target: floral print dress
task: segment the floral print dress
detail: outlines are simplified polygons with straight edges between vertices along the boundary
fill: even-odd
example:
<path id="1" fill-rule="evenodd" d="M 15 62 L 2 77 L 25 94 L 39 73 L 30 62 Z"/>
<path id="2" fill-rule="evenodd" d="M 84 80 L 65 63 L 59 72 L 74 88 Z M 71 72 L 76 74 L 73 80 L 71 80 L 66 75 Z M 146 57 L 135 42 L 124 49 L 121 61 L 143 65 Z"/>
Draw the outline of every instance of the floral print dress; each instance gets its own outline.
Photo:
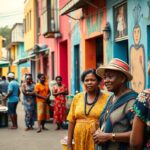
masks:
<path id="1" fill-rule="evenodd" d="M 134 105 L 134 110 L 137 116 L 144 122 L 146 126 L 145 136 L 144 140 L 145 138 L 144 149 L 146 150 L 150 150 L 150 90 L 143 90 L 145 91 L 141 92 L 137 98 L 137 100 Z"/>
<path id="2" fill-rule="evenodd" d="M 64 94 L 59 94 L 61 95 L 55 96 L 54 105 L 54 119 L 56 123 L 58 123 L 62 124 L 64 120 L 65 122 L 66 118 L 66 98 Z M 64 85 L 60 86 L 62 87 L 57 86 L 53 87 L 53 90 L 58 92 L 62 92 L 67 90 L 66 86 Z"/>

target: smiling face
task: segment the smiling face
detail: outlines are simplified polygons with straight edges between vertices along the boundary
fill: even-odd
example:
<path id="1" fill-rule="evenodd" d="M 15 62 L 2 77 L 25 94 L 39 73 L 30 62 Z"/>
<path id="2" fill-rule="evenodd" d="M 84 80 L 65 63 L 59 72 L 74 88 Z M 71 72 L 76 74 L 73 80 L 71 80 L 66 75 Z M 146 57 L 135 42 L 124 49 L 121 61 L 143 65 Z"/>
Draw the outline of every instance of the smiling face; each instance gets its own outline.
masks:
<path id="1" fill-rule="evenodd" d="M 139 44 L 141 36 L 141 30 L 139 26 L 135 26 L 133 30 L 133 34 L 134 42 L 136 45 Z"/>
<path id="2" fill-rule="evenodd" d="M 116 93 L 114 92 L 118 91 L 118 89 L 120 89 L 124 83 L 126 78 L 125 77 L 121 72 L 112 70 L 106 70 L 104 74 L 103 81 L 104 79 L 104 83 L 108 91 Z"/>
<path id="3" fill-rule="evenodd" d="M 95 75 L 91 73 L 90 73 L 86 75 L 84 79 L 84 82 L 83 82 L 86 90 L 87 92 L 91 92 L 95 91 L 98 87 L 99 83 Z"/>

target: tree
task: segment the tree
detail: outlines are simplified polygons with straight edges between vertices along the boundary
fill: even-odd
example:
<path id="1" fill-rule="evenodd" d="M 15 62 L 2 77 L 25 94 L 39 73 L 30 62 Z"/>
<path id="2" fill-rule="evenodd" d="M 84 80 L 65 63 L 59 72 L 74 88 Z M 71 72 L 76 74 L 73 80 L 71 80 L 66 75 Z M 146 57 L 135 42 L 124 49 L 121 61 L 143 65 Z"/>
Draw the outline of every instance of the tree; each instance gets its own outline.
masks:
<path id="1" fill-rule="evenodd" d="M 3 27 L 0 27 L 0 35 L 4 37 L 6 40 L 4 43 L 4 47 L 6 47 L 11 41 L 11 29 L 7 26 Z"/>

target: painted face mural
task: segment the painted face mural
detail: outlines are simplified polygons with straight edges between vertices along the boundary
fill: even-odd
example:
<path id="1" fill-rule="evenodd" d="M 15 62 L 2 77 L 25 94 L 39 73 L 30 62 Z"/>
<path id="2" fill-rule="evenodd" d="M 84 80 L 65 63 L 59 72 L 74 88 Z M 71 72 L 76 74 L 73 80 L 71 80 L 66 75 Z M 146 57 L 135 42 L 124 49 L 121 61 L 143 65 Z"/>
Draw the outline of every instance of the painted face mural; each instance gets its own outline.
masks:
<path id="1" fill-rule="evenodd" d="M 131 68 L 131 72 L 133 76 L 133 80 L 131 81 L 131 85 L 133 89 L 137 92 L 141 92 L 145 87 L 145 73 L 144 75 L 145 69 L 145 56 L 144 45 L 140 43 L 141 37 L 141 28 L 139 24 L 141 16 L 141 7 L 138 3 L 138 5 L 134 7 L 133 11 L 134 19 L 135 24 L 133 30 L 133 37 L 134 43 L 130 48 L 130 58 Z"/>
<path id="2" fill-rule="evenodd" d="M 141 35 L 141 31 L 140 26 L 135 26 L 133 30 L 133 37 L 135 45 L 138 45 L 140 41 Z"/>

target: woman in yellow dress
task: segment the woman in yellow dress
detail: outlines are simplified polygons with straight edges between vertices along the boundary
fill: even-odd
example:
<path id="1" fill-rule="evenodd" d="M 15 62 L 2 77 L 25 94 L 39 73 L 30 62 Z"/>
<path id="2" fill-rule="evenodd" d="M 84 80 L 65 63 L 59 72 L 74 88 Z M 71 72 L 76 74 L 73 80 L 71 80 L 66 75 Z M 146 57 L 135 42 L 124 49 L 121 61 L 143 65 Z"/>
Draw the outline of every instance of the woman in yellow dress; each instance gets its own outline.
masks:
<path id="1" fill-rule="evenodd" d="M 94 150 L 95 148 L 94 142 L 92 138 L 92 132 L 94 132 L 98 126 L 98 120 L 101 113 L 104 107 L 109 95 L 108 93 L 101 92 L 99 88 L 99 84 L 101 80 L 101 79 L 96 73 L 94 69 L 89 69 L 82 73 L 81 80 L 83 83 L 85 88 L 85 92 L 82 92 L 76 95 L 73 100 L 67 119 L 69 121 L 68 136 L 68 150 L 73 150 L 72 143 L 73 138 L 75 143 L 74 147 L 74 150 Z"/>

